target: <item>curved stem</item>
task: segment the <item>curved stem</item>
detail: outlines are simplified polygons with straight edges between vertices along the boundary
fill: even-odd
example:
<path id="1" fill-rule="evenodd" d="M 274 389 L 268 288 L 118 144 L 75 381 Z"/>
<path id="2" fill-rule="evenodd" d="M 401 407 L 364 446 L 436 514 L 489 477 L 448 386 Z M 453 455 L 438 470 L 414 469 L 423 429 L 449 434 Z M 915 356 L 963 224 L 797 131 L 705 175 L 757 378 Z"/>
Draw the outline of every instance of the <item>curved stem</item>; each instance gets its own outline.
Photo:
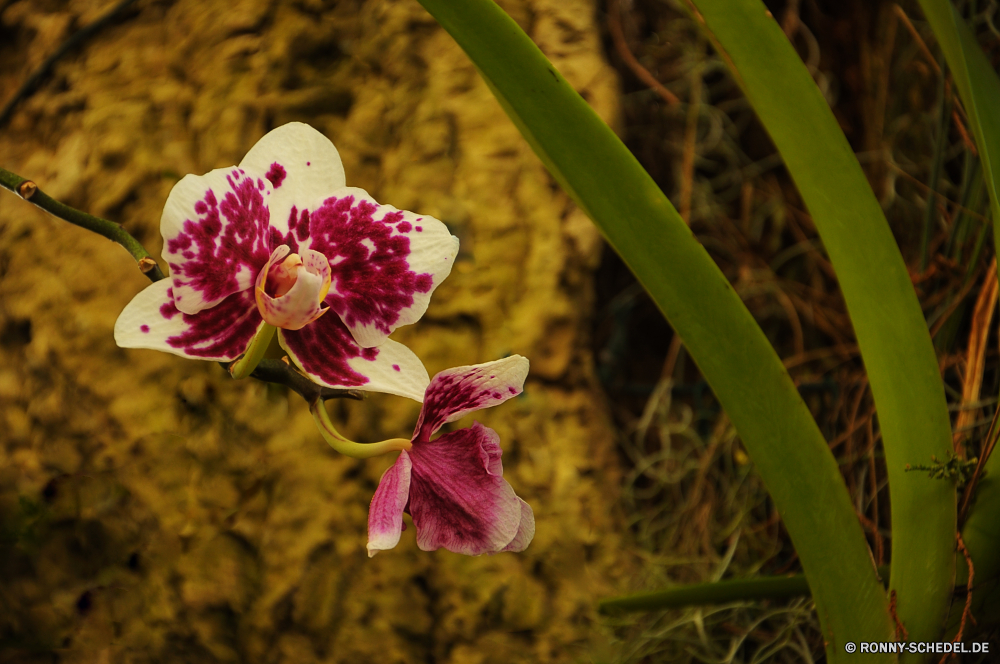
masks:
<path id="1" fill-rule="evenodd" d="M 263 322 L 248 347 L 244 355 L 229 365 L 229 371 L 234 379 L 241 379 L 251 375 L 264 357 L 265 353 L 275 334 L 276 330 L 275 326 Z"/>
<path id="2" fill-rule="evenodd" d="M 391 452 L 411 449 L 412 443 L 408 440 L 400 438 L 391 439 L 371 444 L 361 444 L 350 440 L 341 435 L 334 426 L 322 400 L 318 399 L 310 404 L 310 410 L 323 437 L 331 447 L 342 454 L 355 458 L 369 458 Z"/>
<path id="3" fill-rule="evenodd" d="M 164 275 L 156 262 L 139 242 L 124 229 L 120 224 L 91 215 L 54 200 L 40 189 L 31 181 L 0 167 L 0 185 L 49 213 L 68 222 L 96 233 L 119 244 L 129 252 L 136 261 L 140 270 L 153 282 L 163 279 Z"/>

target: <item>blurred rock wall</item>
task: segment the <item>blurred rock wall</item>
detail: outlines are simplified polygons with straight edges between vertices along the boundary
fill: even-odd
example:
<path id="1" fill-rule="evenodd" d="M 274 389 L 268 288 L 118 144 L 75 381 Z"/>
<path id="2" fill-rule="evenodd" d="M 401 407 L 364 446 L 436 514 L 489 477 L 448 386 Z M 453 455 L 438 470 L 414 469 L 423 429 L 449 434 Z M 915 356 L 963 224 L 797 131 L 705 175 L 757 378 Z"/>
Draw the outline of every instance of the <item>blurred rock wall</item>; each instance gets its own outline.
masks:
<path id="1" fill-rule="evenodd" d="M 367 503 L 391 458 L 361 461 L 339 457 L 323 443 L 301 399 L 256 381 L 233 382 L 218 365 L 115 347 L 111 329 L 120 310 L 147 283 L 123 249 L 0 193 L 0 662 L 544 662 L 588 660 L 603 638 L 593 612 L 594 599 L 612 591 L 629 564 L 619 548 L 618 463 L 602 399 L 592 377 L 588 340 L 600 235 L 550 179 L 460 50 L 415 0 L 321 2 L 317 0 L 139 0 L 126 17 L 68 56 L 0 132 L 0 164 L 36 181 L 50 196 L 122 223 L 159 257 L 159 212 L 173 184 L 183 175 L 235 164 L 265 131 L 291 120 L 306 121 L 330 136 L 341 152 L 350 185 L 367 188 L 379 201 L 439 217 L 463 241 L 459 260 L 422 321 L 393 335 L 423 358 L 430 372 L 521 353 L 533 363 L 525 396 L 475 416 L 501 433 L 506 476 L 537 516 L 537 536 L 526 553 L 474 558 L 418 551 L 411 527 L 397 548 L 369 560 L 365 555 Z M 617 83 L 602 54 L 590 0 L 511 0 L 501 3 L 607 121 L 617 113 Z M 0 104 L 71 32 L 101 16 L 111 2 L 0 1 Z M 397 397 L 375 396 L 363 402 L 338 402 L 332 409 L 345 434 L 363 440 L 410 435 L 419 405 Z"/>

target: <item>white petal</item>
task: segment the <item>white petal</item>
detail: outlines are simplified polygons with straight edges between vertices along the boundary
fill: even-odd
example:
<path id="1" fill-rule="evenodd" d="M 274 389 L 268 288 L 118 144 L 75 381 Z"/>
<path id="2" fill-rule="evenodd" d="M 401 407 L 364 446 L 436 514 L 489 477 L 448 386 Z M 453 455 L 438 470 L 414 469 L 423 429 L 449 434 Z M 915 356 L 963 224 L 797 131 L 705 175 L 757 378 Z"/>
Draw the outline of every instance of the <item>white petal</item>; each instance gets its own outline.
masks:
<path id="1" fill-rule="evenodd" d="M 295 233 L 300 245 L 324 253 L 330 262 L 333 282 L 327 301 L 349 328 L 356 341 L 364 347 L 378 346 L 398 327 L 416 322 L 426 311 L 433 291 L 449 274 L 458 252 L 458 241 L 440 220 L 378 203 L 363 189 L 344 187 L 312 207 L 301 211 L 295 222 Z"/>
<path id="2" fill-rule="evenodd" d="M 329 312 L 299 330 L 278 330 L 279 341 L 294 363 L 315 382 L 333 388 L 354 389 L 389 393 L 421 401 L 430 378 L 418 357 L 404 345 L 388 340 L 377 348 L 361 348 L 334 312 Z"/>
<path id="3" fill-rule="evenodd" d="M 161 217 L 161 230 L 164 240 L 163 256 L 170 268 L 174 291 L 174 302 L 181 312 L 192 314 L 214 306 L 230 295 L 250 288 L 269 255 L 269 198 L 271 185 L 262 178 L 254 177 L 235 167 L 213 170 L 204 176 L 187 175 L 174 186 L 169 195 Z"/>
<path id="4" fill-rule="evenodd" d="M 263 323 L 248 290 L 231 296 L 216 306 L 193 315 L 183 314 L 174 306 L 170 292 L 173 283 L 168 277 L 152 284 L 135 296 L 116 321 L 114 334 L 117 345 L 127 348 L 146 348 L 164 351 L 188 358 L 221 361 L 235 360 L 244 351 Z"/>
<path id="5" fill-rule="evenodd" d="M 269 180 L 273 187 L 273 193 L 268 202 L 271 209 L 271 224 L 284 235 L 288 230 L 288 220 L 293 206 L 301 210 L 306 205 L 316 200 L 320 200 L 346 184 L 345 174 L 339 153 L 329 139 L 311 126 L 297 122 L 292 122 L 272 130 L 260 139 L 242 160 L 240 167 Z"/>

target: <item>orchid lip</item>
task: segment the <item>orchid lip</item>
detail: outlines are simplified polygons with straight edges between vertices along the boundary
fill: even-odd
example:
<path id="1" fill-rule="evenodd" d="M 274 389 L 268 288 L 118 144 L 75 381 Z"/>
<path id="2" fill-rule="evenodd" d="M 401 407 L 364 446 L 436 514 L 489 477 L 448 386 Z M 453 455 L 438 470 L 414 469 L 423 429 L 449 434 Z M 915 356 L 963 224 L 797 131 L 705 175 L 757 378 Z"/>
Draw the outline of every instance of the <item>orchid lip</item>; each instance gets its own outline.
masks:
<path id="1" fill-rule="evenodd" d="M 331 283 L 331 271 L 329 262 L 323 254 L 307 249 L 294 254 L 287 245 L 281 245 L 275 249 L 257 277 L 255 287 L 256 302 L 261 315 L 267 323 L 284 329 L 297 330 L 316 320 L 328 310 L 323 301 L 329 291 Z"/>

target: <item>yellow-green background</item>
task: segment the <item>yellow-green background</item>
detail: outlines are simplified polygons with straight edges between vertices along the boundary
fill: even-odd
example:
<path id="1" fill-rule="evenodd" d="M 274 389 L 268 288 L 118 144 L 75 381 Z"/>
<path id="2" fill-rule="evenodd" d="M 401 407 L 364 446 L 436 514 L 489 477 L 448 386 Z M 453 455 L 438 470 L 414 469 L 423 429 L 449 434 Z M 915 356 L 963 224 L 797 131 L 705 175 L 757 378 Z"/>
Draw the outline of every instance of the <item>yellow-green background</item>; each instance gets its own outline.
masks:
<path id="1" fill-rule="evenodd" d="M 252 380 L 233 382 L 218 365 L 114 346 L 112 331 L 116 315 L 147 282 L 121 248 L 3 194 L 0 204 L 0 521 L 21 539 L 0 558 L 0 661 L 50 661 L 53 648 L 62 662 L 543 662 L 588 660 L 608 639 L 593 613 L 595 599 L 623 590 L 638 561 L 621 546 L 620 469 L 606 405 L 594 379 L 590 347 L 594 273 L 602 251 L 598 232 L 557 187 L 499 107 L 463 53 L 414 0 L 322 3 L 318 1 L 139 0 L 133 12 L 56 66 L 54 78 L 20 107 L 0 136 L 0 162 L 70 205 L 122 222 L 159 258 L 159 211 L 178 177 L 235 164 L 264 132 L 291 119 L 308 122 L 329 136 L 341 152 L 350 185 L 366 188 L 381 202 L 442 218 L 462 240 L 461 255 L 421 322 L 394 335 L 421 356 L 430 372 L 519 353 L 532 360 L 525 396 L 476 417 L 501 433 L 507 479 L 535 510 L 538 534 L 526 554 L 472 558 L 417 550 L 411 527 L 395 550 L 366 559 L 366 507 L 389 458 L 362 462 L 337 456 L 323 443 L 301 399 Z M 617 78 L 603 59 L 592 3 L 585 0 L 509 0 L 501 3 L 603 117 L 614 125 L 618 104 Z M 111 2 L 1 2 L 0 102 L 72 32 L 102 15 Z M 410 434 L 419 406 L 402 398 L 378 397 L 331 407 L 344 433 L 364 441 Z"/>

